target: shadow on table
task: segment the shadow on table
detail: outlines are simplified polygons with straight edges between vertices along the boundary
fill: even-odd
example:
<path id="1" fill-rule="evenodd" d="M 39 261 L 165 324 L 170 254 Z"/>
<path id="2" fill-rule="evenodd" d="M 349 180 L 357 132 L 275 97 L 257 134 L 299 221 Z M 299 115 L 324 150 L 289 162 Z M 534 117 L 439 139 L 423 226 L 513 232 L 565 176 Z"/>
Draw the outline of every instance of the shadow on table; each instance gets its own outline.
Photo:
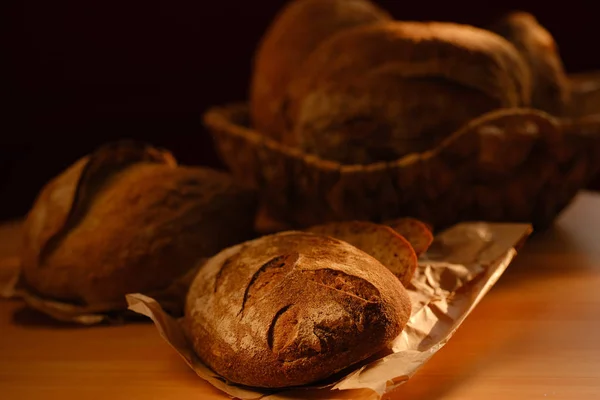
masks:
<path id="1" fill-rule="evenodd" d="M 13 312 L 12 323 L 24 327 L 30 328 L 45 329 L 49 328 L 54 329 L 81 329 L 109 327 L 114 326 L 136 324 L 146 324 L 151 323 L 151 320 L 144 316 L 135 313 L 127 314 L 127 321 L 115 319 L 108 322 L 91 325 L 86 325 L 69 322 L 59 321 L 41 312 L 24 305 Z"/>
<path id="2" fill-rule="evenodd" d="M 533 335 L 528 327 L 517 329 L 499 329 L 500 322 L 487 324 L 479 324 L 475 327 L 465 328 L 461 327 L 457 332 L 456 337 L 449 342 L 448 347 L 442 349 L 412 377 L 405 383 L 385 396 L 386 400 L 398 399 L 409 400 L 433 400 L 442 398 L 471 380 L 476 380 L 479 372 L 498 362 L 504 349 L 522 341 L 524 337 Z"/>

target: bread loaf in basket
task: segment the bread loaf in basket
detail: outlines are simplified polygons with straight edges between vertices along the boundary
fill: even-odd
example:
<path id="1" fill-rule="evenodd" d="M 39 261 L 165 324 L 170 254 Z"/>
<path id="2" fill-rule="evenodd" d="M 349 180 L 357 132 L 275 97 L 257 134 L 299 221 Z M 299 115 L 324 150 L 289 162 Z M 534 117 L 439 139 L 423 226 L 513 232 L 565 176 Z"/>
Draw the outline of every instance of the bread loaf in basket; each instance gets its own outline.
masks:
<path id="1" fill-rule="evenodd" d="M 377 222 L 408 215 L 429 222 L 437 228 L 465 220 L 510 221 L 532 222 L 537 228 L 545 228 L 600 169 L 600 104 L 593 104 L 593 96 L 571 82 L 563 70 L 555 43 L 548 33 L 549 43 L 539 41 L 540 24 L 519 14 L 508 16 L 489 30 L 459 24 L 436 22 L 404 22 L 381 18 L 324 35 L 318 44 L 286 71 L 286 90 L 282 91 L 270 125 L 254 111 L 262 106 L 252 99 L 251 106 L 235 104 L 209 109 L 203 119 L 213 136 L 219 153 L 236 178 L 260 189 L 264 214 L 295 228 L 329 221 L 363 219 Z M 283 20 L 291 6 L 311 8 L 311 0 L 295 0 L 275 20 L 281 48 L 294 46 L 294 37 L 285 35 L 310 22 L 301 18 Z M 266 49 L 273 26 L 261 43 L 255 61 L 254 80 L 269 81 L 263 59 L 277 48 Z M 339 1 L 328 0 L 327 4 L 343 7 Z"/>

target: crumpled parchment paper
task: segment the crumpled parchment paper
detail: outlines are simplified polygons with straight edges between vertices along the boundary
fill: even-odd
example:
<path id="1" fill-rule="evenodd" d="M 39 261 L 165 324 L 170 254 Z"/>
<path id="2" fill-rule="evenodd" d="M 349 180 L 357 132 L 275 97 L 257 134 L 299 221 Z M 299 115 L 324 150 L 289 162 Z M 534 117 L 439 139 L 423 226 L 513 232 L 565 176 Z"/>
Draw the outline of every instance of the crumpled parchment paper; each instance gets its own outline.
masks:
<path id="1" fill-rule="evenodd" d="M 445 345 L 468 315 L 497 281 L 515 256 L 517 251 L 532 231 L 531 226 L 526 224 L 461 223 L 436 236 L 431 248 L 421 257 L 418 269 L 408 289 L 412 303 L 412 315 L 404 331 L 396 338 L 390 351 L 372 358 L 345 371 L 343 376 L 337 376 L 330 382 L 324 382 L 317 386 L 290 389 L 273 392 L 230 384 L 207 367 L 197 358 L 183 333 L 179 321 L 167 314 L 153 298 L 140 294 L 127 295 L 129 309 L 152 319 L 160 334 L 199 376 L 230 396 L 242 399 L 285 399 L 326 398 L 379 399 L 382 395 L 405 382 L 439 350 Z"/>

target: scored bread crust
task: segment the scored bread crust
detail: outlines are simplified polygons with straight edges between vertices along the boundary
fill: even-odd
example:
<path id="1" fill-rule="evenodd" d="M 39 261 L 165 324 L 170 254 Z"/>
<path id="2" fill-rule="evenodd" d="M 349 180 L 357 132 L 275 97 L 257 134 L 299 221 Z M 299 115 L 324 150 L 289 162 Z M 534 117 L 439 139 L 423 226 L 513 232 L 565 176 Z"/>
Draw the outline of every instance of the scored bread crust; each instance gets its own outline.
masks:
<path id="1" fill-rule="evenodd" d="M 252 79 L 250 87 L 251 115 L 253 125 L 264 134 L 279 139 L 285 124 L 282 113 L 285 106 L 284 99 L 288 84 L 294 73 L 316 47 L 328 37 L 345 29 L 392 19 L 388 13 L 367 0 L 293 0 L 283 7 L 267 30 L 258 47 L 254 58 Z"/>
<path id="2" fill-rule="evenodd" d="M 187 297 L 184 325 L 185 332 L 199 358 L 212 369 L 230 382 L 251 386 L 276 388 L 307 384 L 321 380 L 386 348 L 407 323 L 411 310 L 408 294 L 391 272 L 375 259 L 348 243 L 329 237 L 303 232 L 290 231 L 267 236 L 226 249 L 209 260 L 194 279 Z"/>
<path id="3" fill-rule="evenodd" d="M 24 223 L 21 256 L 23 278 L 27 287 L 47 298 L 91 305 L 108 302 L 120 302 L 126 307 L 124 296 L 128 293 L 152 291 L 165 288 L 175 279 L 196 265 L 199 259 L 209 257 L 226 247 L 252 237 L 253 215 L 256 205 L 256 192 L 236 183 L 229 174 L 206 168 L 178 166 L 168 151 L 164 154 L 151 147 L 125 141 L 109 144 L 80 160 L 47 184 L 41 191 Z"/>

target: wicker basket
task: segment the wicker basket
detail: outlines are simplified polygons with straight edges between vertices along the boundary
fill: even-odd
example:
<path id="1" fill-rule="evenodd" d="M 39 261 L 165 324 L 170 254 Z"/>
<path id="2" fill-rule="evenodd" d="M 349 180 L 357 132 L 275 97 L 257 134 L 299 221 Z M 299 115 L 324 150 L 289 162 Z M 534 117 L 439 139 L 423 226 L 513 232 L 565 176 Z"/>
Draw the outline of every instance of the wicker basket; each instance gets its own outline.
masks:
<path id="1" fill-rule="evenodd" d="M 267 138 L 249 127 L 248 107 L 242 103 L 209 109 L 204 116 L 204 123 L 212 133 L 219 153 L 225 163 L 238 179 L 261 190 L 264 210 L 271 217 L 292 227 L 304 227 L 328 221 L 356 219 L 379 221 L 404 216 L 416 217 L 440 228 L 465 220 L 531 222 L 537 230 L 547 227 L 557 215 L 600 169 L 600 115 L 579 116 L 575 118 L 558 120 L 540 111 L 523 109 L 498 110 L 479 117 L 452 134 L 437 148 L 418 154 L 411 154 L 392 162 L 384 162 L 367 165 L 344 165 L 316 157 Z"/>

